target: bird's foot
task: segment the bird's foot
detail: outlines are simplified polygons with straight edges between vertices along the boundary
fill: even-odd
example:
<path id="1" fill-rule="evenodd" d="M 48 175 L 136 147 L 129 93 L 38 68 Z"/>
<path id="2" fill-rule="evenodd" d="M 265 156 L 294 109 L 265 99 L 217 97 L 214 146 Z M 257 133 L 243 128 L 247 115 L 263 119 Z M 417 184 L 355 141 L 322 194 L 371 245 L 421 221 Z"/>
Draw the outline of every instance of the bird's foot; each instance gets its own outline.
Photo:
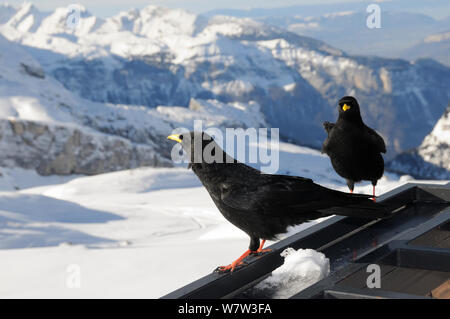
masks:
<path id="1" fill-rule="evenodd" d="M 213 271 L 220 273 L 225 273 L 232 272 L 236 269 L 238 269 L 242 267 L 247 265 L 247 263 L 242 261 L 236 264 L 233 262 L 232 264 L 225 266 L 219 266 Z"/>
<path id="2" fill-rule="evenodd" d="M 234 262 L 227 266 L 221 266 L 217 267 L 215 271 L 220 272 L 218 273 L 232 272 L 234 271 L 236 267 L 240 267 L 246 265 L 246 263 L 242 261 L 246 258 L 246 257 L 250 255 L 251 251 L 249 250 L 248 250 L 236 260 Z"/>

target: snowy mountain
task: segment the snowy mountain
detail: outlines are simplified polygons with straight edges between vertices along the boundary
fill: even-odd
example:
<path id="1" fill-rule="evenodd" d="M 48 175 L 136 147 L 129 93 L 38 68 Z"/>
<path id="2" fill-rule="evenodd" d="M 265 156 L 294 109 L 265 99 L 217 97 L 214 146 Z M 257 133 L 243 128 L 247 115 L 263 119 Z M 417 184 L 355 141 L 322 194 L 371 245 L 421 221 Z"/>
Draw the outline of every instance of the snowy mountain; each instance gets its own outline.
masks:
<path id="1" fill-rule="evenodd" d="M 17 166 L 29 169 L 35 169 L 42 174 L 91 174 L 146 165 L 169 166 L 171 162 L 160 155 L 157 145 L 148 139 L 144 145 L 119 134 L 106 134 L 108 129 L 102 127 L 108 119 L 108 109 L 112 108 L 105 105 L 96 104 L 80 98 L 66 89 L 57 81 L 46 75 L 39 63 L 18 45 L 10 42 L 0 35 L 0 47 L 2 53 L 0 57 L 0 125 L 2 134 L 0 140 L 0 166 L 13 167 Z M 95 110 L 103 114 L 95 116 Z"/>
<path id="2" fill-rule="evenodd" d="M 27 169 L 34 169 L 42 175 L 57 174 L 94 174 L 143 166 L 172 166 L 169 152 L 170 148 L 166 136 L 176 127 L 192 128 L 194 118 L 204 120 L 205 126 L 226 127 L 267 127 L 258 105 L 253 102 L 249 104 L 237 103 L 226 104 L 211 100 L 190 100 L 190 108 L 170 107 L 159 107 L 152 109 L 143 107 L 97 103 L 82 98 L 66 89 L 56 80 L 46 74 L 39 63 L 19 45 L 11 42 L 0 36 L 0 127 L 0 167 L 21 167 Z"/>
<path id="3" fill-rule="evenodd" d="M 417 178 L 428 179 L 450 179 L 450 103 L 446 110 L 435 126 L 431 133 L 427 135 L 421 145 L 417 148 L 400 154 L 392 161 L 388 164 L 388 168 L 393 171 L 403 174 L 408 174 Z"/>
<path id="4" fill-rule="evenodd" d="M 43 14 L 30 4 L 20 6 L 11 18 L 0 26 L 0 32 L 10 40 L 20 44 L 40 63 L 45 73 L 57 79 L 70 91 L 96 102 L 145 106 L 151 108 L 163 105 L 188 106 L 192 98 L 199 100 L 216 100 L 222 103 L 236 102 L 258 104 L 268 124 L 279 128 L 283 138 L 319 148 L 325 136 L 321 124 L 323 120 L 334 120 L 336 103 L 340 97 L 349 94 L 355 95 L 360 102 L 367 123 L 378 130 L 387 140 L 389 158 L 401 151 L 418 145 L 431 130 L 449 101 L 450 90 L 447 84 L 450 79 L 450 69 L 428 60 L 411 61 L 351 56 L 320 41 L 297 35 L 284 29 L 266 25 L 250 19 L 219 16 L 208 18 L 184 11 L 153 6 L 119 13 L 114 17 L 103 19 L 91 15 L 85 8 L 81 8 L 81 19 L 73 30 L 65 22 L 71 13 L 65 7 Z"/>

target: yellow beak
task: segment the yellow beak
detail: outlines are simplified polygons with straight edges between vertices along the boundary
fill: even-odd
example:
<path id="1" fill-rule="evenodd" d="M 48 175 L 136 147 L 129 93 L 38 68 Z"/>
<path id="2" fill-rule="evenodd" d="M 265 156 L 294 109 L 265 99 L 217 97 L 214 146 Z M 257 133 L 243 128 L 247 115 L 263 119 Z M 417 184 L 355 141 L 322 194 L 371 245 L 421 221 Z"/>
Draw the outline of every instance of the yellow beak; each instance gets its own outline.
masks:
<path id="1" fill-rule="evenodd" d="M 168 135 L 167 139 L 173 140 L 179 143 L 180 143 L 183 141 L 180 139 L 180 135 L 173 134 L 169 136 Z"/>
<path id="2" fill-rule="evenodd" d="M 346 104 L 345 103 L 342 107 L 343 111 L 346 111 L 351 108 L 351 107 Z"/>

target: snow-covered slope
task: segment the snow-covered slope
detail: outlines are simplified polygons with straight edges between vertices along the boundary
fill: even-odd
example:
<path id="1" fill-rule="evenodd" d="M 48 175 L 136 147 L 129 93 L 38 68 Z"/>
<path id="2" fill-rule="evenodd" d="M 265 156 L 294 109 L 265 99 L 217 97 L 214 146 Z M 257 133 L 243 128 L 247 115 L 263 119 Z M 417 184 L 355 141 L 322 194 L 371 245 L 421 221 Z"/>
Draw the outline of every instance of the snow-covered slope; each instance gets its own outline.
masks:
<path id="1" fill-rule="evenodd" d="M 227 264 L 236 258 L 248 245 L 248 236 L 225 220 L 216 208 L 209 195 L 192 172 L 184 168 L 151 168 L 147 167 L 90 176 L 74 176 L 70 177 L 40 176 L 33 172 L 16 169 L 3 170 L 0 179 L 0 278 L 0 297 L 81 298 L 156 298 L 209 273 L 218 266 Z M 281 143 L 280 148 L 280 172 L 309 177 L 320 184 L 342 190 L 347 190 L 345 182 L 334 173 L 327 157 L 314 150 L 289 144 Z M 295 289 L 312 283 L 327 273 L 318 276 L 314 273 L 315 263 L 311 264 L 306 260 L 300 260 L 301 266 L 297 275 L 302 277 Z M 411 178 L 387 174 L 380 181 L 376 191 L 381 194 L 406 182 Z M 355 187 L 358 192 L 371 193 L 372 188 L 369 182 Z M 290 229 L 290 234 L 305 228 L 316 222 L 309 222 Z M 74 287 L 74 277 L 78 272 L 79 288 Z M 280 291 L 280 296 L 286 296 L 286 292 Z"/>
<path id="2" fill-rule="evenodd" d="M 404 174 L 408 174 L 417 178 L 440 179 L 450 179 L 450 103 L 443 115 L 439 120 L 430 134 L 426 136 L 423 142 L 419 147 L 404 153 L 400 154 L 392 161 L 388 165 L 388 169 Z"/>
<path id="3" fill-rule="evenodd" d="M 446 84 L 450 79 L 450 70 L 438 64 L 427 61 L 410 62 L 390 59 L 353 57 L 324 43 L 249 19 L 218 16 L 207 18 L 184 11 L 154 6 L 123 12 L 111 18 L 101 19 L 90 14 L 85 8 L 81 8 L 81 17 L 77 26 L 72 29 L 65 24 L 69 13 L 68 8 L 61 8 L 49 13 L 39 13 L 32 5 L 23 5 L 7 22 L 0 26 L 0 32 L 9 39 L 23 45 L 42 65 L 47 74 L 51 74 L 70 90 L 92 101 L 149 106 L 168 105 L 188 106 L 191 99 L 214 99 L 226 103 L 231 102 L 258 103 L 269 125 L 280 128 L 282 135 L 296 142 L 319 147 L 325 135 L 321 126 L 322 120 L 334 120 L 335 105 L 339 98 L 347 94 L 355 95 L 359 99 L 367 123 L 377 129 L 388 139 L 389 157 L 398 152 L 418 145 L 431 130 L 449 100 L 450 90 Z M 406 137 L 404 131 L 412 132 Z"/>
<path id="4" fill-rule="evenodd" d="M 176 127 L 192 128 L 194 119 L 203 120 L 205 127 L 212 126 L 221 128 L 230 127 L 263 127 L 267 126 L 257 103 L 223 103 L 213 100 L 191 100 L 189 108 L 159 106 L 154 109 L 136 106 L 116 105 L 93 102 L 82 98 L 68 90 L 60 83 L 44 72 L 40 64 L 19 45 L 11 42 L 0 36 L 0 114 L 0 166 L 35 169 L 41 174 L 93 174 L 143 166 L 171 166 L 169 154 L 169 143 L 164 139 Z"/>

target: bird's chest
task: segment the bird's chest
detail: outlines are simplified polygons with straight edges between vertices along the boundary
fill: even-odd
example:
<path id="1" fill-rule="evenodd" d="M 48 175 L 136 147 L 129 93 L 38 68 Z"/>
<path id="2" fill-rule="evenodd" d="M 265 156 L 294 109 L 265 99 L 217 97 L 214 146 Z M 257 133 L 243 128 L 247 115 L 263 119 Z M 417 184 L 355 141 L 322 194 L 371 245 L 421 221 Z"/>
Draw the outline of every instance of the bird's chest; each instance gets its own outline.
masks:
<path id="1" fill-rule="evenodd" d="M 344 157 L 348 159 L 363 156 L 366 151 L 367 146 L 363 138 L 363 132 L 354 127 L 350 126 L 343 126 L 345 127 L 336 128 L 334 129 L 330 138 L 329 147 L 330 153 L 336 157 Z"/>
<path id="2" fill-rule="evenodd" d="M 253 173 L 238 166 L 233 166 L 231 169 L 220 167 L 216 169 L 213 167 L 197 167 L 193 168 L 195 172 L 202 182 L 216 206 L 224 217 L 231 223 L 242 230 L 248 233 L 257 233 L 255 222 L 252 222 L 252 216 L 254 212 L 251 202 L 251 191 L 252 187 L 248 187 L 248 184 L 252 184 L 250 181 Z"/>
<path id="3" fill-rule="evenodd" d="M 203 185 L 207 190 L 211 197 L 215 203 L 217 205 L 220 200 L 224 181 L 226 180 L 226 176 L 221 172 L 213 169 L 209 167 L 193 166 L 193 171 L 199 178 Z"/>

